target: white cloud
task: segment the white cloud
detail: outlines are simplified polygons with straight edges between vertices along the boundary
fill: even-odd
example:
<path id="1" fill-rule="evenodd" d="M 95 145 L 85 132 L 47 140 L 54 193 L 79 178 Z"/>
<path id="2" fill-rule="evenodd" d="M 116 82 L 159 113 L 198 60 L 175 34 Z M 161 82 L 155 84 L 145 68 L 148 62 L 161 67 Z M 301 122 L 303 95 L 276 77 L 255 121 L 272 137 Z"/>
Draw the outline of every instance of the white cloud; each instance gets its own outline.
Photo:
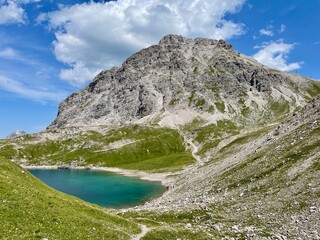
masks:
<path id="1" fill-rule="evenodd" d="M 91 78 L 98 73 L 100 69 L 96 70 L 93 68 L 94 69 L 89 69 L 89 68 L 85 66 L 80 62 L 80 63 L 71 64 L 69 65 L 73 68 L 63 69 L 60 72 L 60 78 L 66 80 L 68 80 L 71 84 L 76 86 L 77 85 L 86 81 L 89 79 L 93 79 Z"/>
<path id="2" fill-rule="evenodd" d="M 10 92 L 14 93 L 18 95 L 23 98 L 30 99 L 36 101 L 43 102 L 50 101 L 59 102 L 64 99 L 67 95 L 67 93 L 66 92 L 62 92 L 50 91 L 46 89 L 36 89 L 27 87 L 27 86 L 20 82 L 7 77 L 2 75 L 0 75 L 0 83 L 1 89 Z"/>
<path id="3" fill-rule="evenodd" d="M 47 23 L 50 30 L 55 31 L 56 39 L 53 43 L 56 58 L 67 65 L 67 68 L 61 71 L 61 78 L 75 84 L 81 84 L 93 78 L 96 73 L 103 69 L 118 65 L 127 57 L 136 51 L 158 42 L 165 34 L 180 34 L 189 37 L 208 37 L 228 39 L 244 33 L 244 25 L 223 19 L 225 14 L 238 12 L 245 0 L 226 0 L 222 2 L 218 0 L 178 0 L 174 1 L 168 0 L 123 0 L 103 3 L 86 3 L 69 6 L 60 6 L 60 10 L 40 15 L 37 21 Z"/>
<path id="4" fill-rule="evenodd" d="M 303 62 L 301 62 L 287 63 L 288 55 L 294 48 L 295 44 L 287 44 L 282 41 L 284 40 L 278 40 L 277 42 L 273 42 L 273 41 L 266 43 L 256 47 L 260 50 L 252 56 L 258 61 L 270 67 L 278 69 L 284 71 L 290 71 L 298 69 L 300 69 Z"/>
<path id="5" fill-rule="evenodd" d="M 229 39 L 235 36 L 238 36 L 243 34 L 244 32 L 244 25 L 242 24 L 240 24 L 229 21 L 222 20 L 216 27 L 214 32 L 212 36 L 212 38 L 219 39 Z"/>
<path id="6" fill-rule="evenodd" d="M 261 35 L 272 36 L 274 35 L 273 31 L 271 30 L 264 29 L 260 29 L 260 31 L 259 31 Z"/>
<path id="7" fill-rule="evenodd" d="M 42 0 L 3 0 L 5 1 L 0 1 L 0 25 L 9 24 L 25 24 L 27 21 L 27 16 L 24 9 L 20 5 L 36 2 L 40 2 Z"/>
<path id="8" fill-rule="evenodd" d="M 0 49 L 0 58 L 2 58 L 8 60 L 19 61 L 19 62 L 29 66 L 32 66 L 36 68 L 40 68 L 42 65 L 42 63 L 34 59 L 26 54 L 27 53 L 20 52 L 10 47 L 5 47 L 7 48 Z"/>
<path id="9" fill-rule="evenodd" d="M 16 2 L 12 1 L 8 1 L 7 4 L 0 4 L 0 25 L 7 24 L 16 24 L 16 23 L 20 24 L 24 24 L 26 21 L 26 17 L 24 9 L 21 8 Z"/>
<path id="10" fill-rule="evenodd" d="M 0 58 L 12 59 L 16 59 L 18 57 L 18 53 L 13 49 L 9 47 L 8 47 L 4 49 L 0 49 Z"/>
<path id="11" fill-rule="evenodd" d="M 281 25 L 279 31 L 281 33 L 283 33 L 285 31 L 286 27 L 286 25 L 282 24 Z"/>
<path id="12" fill-rule="evenodd" d="M 274 34 L 273 29 L 273 25 L 268 25 L 267 27 L 259 30 L 260 35 L 271 36 L 275 35 Z"/>
<path id="13" fill-rule="evenodd" d="M 9 0 L 15 2 L 19 4 L 23 4 L 36 3 L 41 2 L 41 0 Z"/>

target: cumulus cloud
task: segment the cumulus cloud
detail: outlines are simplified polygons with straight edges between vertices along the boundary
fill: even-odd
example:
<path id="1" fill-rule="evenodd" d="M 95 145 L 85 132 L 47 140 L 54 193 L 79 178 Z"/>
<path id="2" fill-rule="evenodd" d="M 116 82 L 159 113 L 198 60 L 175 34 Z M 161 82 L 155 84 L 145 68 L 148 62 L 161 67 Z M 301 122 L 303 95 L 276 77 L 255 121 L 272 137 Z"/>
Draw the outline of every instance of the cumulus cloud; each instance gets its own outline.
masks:
<path id="1" fill-rule="evenodd" d="M 67 93 L 65 92 L 50 91 L 47 89 L 38 89 L 30 88 L 21 82 L 12 79 L 2 75 L 0 75 L 0 85 L 1 89 L 10 92 L 14 93 L 18 95 L 23 98 L 30 99 L 35 101 L 44 102 L 51 101 L 55 102 L 59 102 L 64 99 L 67 95 Z"/>
<path id="2" fill-rule="evenodd" d="M 258 61 L 270 67 L 278 69 L 284 71 L 292 71 L 298 69 L 300 69 L 303 62 L 299 62 L 289 63 L 287 62 L 288 56 L 288 54 L 295 48 L 293 47 L 297 44 L 287 44 L 282 41 L 284 40 L 279 40 L 275 42 L 273 42 L 273 41 L 265 43 L 260 46 L 255 47 L 259 49 L 259 51 L 252 56 Z"/>
<path id="3" fill-rule="evenodd" d="M 21 6 L 21 5 L 30 3 L 34 2 L 38 2 L 42 0 L 3 0 L 5 1 L 0 1 L 0 25 L 9 24 L 25 24 L 27 20 L 27 16 L 24 9 Z"/>
<path id="4" fill-rule="evenodd" d="M 245 25 L 236 23 L 229 21 L 221 20 L 219 24 L 217 24 L 217 25 L 212 36 L 210 37 L 217 39 L 229 39 L 235 36 L 238 36 L 243 34 L 244 32 L 244 26 Z"/>
<path id="5" fill-rule="evenodd" d="M 17 23 L 24 24 L 26 20 L 26 17 L 24 9 L 19 6 L 18 4 L 13 1 L 8 1 L 6 4 L 0 5 L 0 25 L 7 24 L 15 24 Z"/>
<path id="6" fill-rule="evenodd" d="M 38 18 L 38 23 L 45 23 L 49 29 L 55 33 L 56 39 L 53 43 L 54 51 L 57 59 L 66 64 L 66 68 L 61 71 L 60 77 L 76 85 L 81 84 L 93 78 L 100 70 L 118 65 L 127 57 L 136 51 L 156 43 L 166 34 L 180 34 L 189 37 L 207 37 L 227 39 L 244 33 L 244 28 L 241 23 L 237 23 L 224 19 L 225 13 L 235 13 L 241 8 L 245 0 L 226 0 L 222 2 L 218 0 L 178 0 L 174 1 L 166 0 L 123 0 L 103 3 L 90 2 L 71 6 L 61 6 L 58 11 L 41 14 Z"/>

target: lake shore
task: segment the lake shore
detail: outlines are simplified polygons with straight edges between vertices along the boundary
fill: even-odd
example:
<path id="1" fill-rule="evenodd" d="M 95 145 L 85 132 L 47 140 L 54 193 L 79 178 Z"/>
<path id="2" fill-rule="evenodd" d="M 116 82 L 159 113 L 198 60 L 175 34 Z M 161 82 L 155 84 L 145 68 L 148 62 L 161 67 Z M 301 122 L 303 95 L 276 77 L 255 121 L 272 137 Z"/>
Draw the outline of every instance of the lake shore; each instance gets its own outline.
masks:
<path id="1" fill-rule="evenodd" d="M 162 183 L 162 185 L 167 186 L 170 181 L 166 178 L 171 174 L 165 173 L 150 173 L 142 171 L 136 170 L 131 170 L 118 168 L 108 167 L 85 166 L 84 166 L 65 166 L 69 169 L 82 170 L 88 169 L 86 170 L 99 171 L 104 171 L 116 173 L 126 176 L 137 177 L 142 180 L 153 181 L 157 181 Z M 25 169 L 59 169 L 60 165 L 19 165 Z"/>

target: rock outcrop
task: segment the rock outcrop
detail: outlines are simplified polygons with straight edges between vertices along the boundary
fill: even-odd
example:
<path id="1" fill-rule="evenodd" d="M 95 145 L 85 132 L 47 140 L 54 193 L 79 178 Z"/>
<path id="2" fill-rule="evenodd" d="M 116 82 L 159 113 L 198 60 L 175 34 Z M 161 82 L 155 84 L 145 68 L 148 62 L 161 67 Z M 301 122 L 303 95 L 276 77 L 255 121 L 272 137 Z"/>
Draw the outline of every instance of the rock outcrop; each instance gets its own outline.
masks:
<path id="1" fill-rule="evenodd" d="M 311 80 L 294 74 L 282 72 L 267 67 L 250 58 L 235 51 L 231 45 L 222 40 L 215 40 L 199 38 L 195 39 L 190 39 L 174 35 L 167 35 L 158 44 L 142 50 L 128 58 L 121 67 L 103 71 L 86 87 L 80 91 L 71 95 L 60 104 L 58 115 L 49 128 L 56 128 L 73 126 L 100 125 L 120 125 L 126 123 L 156 123 L 163 126 L 175 127 L 190 121 L 198 116 L 209 122 L 214 122 L 218 119 L 238 119 L 250 122 L 272 117 L 275 118 L 293 111 L 298 107 L 303 106 L 310 97 L 308 90 L 312 88 L 315 83 Z M 276 112 L 271 112 L 275 103 L 277 108 Z"/>
<path id="2" fill-rule="evenodd" d="M 8 139 L 22 136 L 28 133 L 24 132 L 26 131 L 17 130 L 11 133 L 11 134 L 6 137 Z"/>

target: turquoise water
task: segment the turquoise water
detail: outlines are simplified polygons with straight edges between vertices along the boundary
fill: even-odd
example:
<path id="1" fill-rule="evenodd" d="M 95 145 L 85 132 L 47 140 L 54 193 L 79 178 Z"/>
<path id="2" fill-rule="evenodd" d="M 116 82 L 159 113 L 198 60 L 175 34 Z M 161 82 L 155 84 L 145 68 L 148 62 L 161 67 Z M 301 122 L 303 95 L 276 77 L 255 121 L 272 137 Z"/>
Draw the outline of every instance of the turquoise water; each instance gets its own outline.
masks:
<path id="1" fill-rule="evenodd" d="M 104 207 L 117 208 L 122 208 L 136 206 L 144 203 L 153 198 L 161 196 L 165 192 L 165 187 L 158 182 L 147 181 L 141 180 L 135 177 L 129 177 L 109 172 L 101 171 L 64 169 L 62 170 L 51 169 L 51 170 L 30 169 L 29 171 L 35 176 L 50 186 L 60 191 L 77 197 L 81 199 Z"/>

